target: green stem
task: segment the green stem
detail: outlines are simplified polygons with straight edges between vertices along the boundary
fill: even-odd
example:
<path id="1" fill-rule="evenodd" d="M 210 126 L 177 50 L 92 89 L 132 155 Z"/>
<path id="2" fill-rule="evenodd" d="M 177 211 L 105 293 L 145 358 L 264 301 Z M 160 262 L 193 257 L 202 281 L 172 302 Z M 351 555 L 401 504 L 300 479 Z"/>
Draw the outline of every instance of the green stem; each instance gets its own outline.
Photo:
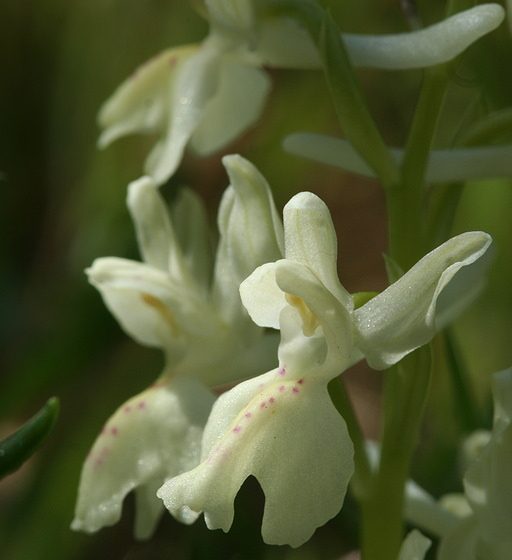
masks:
<path id="1" fill-rule="evenodd" d="M 370 113 L 341 38 L 341 32 L 334 20 L 319 4 L 310 0 L 268 0 L 266 4 L 262 3 L 260 8 L 264 14 L 272 16 L 286 16 L 295 19 L 307 30 L 312 40 L 318 49 L 327 83 L 340 124 L 346 137 L 376 174 L 387 189 L 398 181 L 398 168 Z"/>
<path id="2" fill-rule="evenodd" d="M 448 82 L 447 68 L 445 65 L 425 71 L 424 80 L 407 142 L 401 172 L 401 181 L 392 189 L 388 189 L 389 229 L 389 251 L 394 260 L 405 270 L 411 267 L 425 251 L 425 225 L 422 220 L 424 213 L 424 179 L 431 149 Z"/>
<path id="3" fill-rule="evenodd" d="M 339 378 L 335 378 L 329 385 L 329 393 L 336 408 L 344 419 L 347 425 L 348 431 L 354 446 L 354 452 L 355 472 L 351 483 L 354 494 L 358 499 L 362 499 L 370 486 L 371 482 L 372 472 L 365 445 L 365 439 L 351 401 L 343 381 Z"/>
<path id="4" fill-rule="evenodd" d="M 396 560 L 403 536 L 403 521 L 404 489 L 425 406 L 430 378 L 430 353 L 428 348 L 422 348 L 413 353 L 385 373 L 385 415 L 382 441 L 380 465 L 367 499 L 362 502 L 364 520 L 362 538 L 363 560 Z"/>

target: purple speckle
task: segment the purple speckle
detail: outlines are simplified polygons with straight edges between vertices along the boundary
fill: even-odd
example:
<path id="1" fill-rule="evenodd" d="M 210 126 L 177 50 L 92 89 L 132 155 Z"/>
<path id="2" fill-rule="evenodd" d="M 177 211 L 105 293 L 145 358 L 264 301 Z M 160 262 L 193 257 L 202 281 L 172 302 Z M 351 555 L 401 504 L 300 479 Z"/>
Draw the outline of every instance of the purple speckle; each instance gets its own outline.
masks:
<path id="1" fill-rule="evenodd" d="M 275 398 L 274 397 L 270 397 L 268 402 L 271 404 L 273 404 L 275 402 Z"/>
<path id="2" fill-rule="evenodd" d="M 284 392 L 286 388 L 284 385 L 281 385 L 279 388 L 279 392 Z"/>
<path id="3" fill-rule="evenodd" d="M 292 390 L 294 392 L 292 393 L 298 394 L 300 392 L 298 387 L 294 386 Z"/>
<path id="4" fill-rule="evenodd" d="M 123 409 L 124 413 L 130 413 L 132 409 L 132 407 L 130 405 L 125 405 Z"/>
<path id="5" fill-rule="evenodd" d="M 140 409 L 141 410 L 146 408 L 146 402 L 144 401 L 140 401 L 138 404 L 138 409 Z"/>
<path id="6" fill-rule="evenodd" d="M 247 412 L 246 414 L 245 412 L 245 418 L 249 419 L 250 418 L 252 417 L 252 413 L 251 412 Z"/>
<path id="7" fill-rule="evenodd" d="M 286 373 L 286 369 L 284 367 L 280 367 L 278 371 L 278 375 L 280 376 L 284 376 Z"/>
<path id="8" fill-rule="evenodd" d="M 260 405 L 260 409 L 262 409 L 266 408 L 267 405 L 266 402 L 262 402 Z"/>
<path id="9" fill-rule="evenodd" d="M 111 435 L 113 436 L 117 436 L 119 432 L 117 427 L 113 426 L 115 427 L 111 427 L 110 432 Z"/>
<path id="10" fill-rule="evenodd" d="M 241 430 L 241 426 L 237 425 L 232 431 L 235 433 L 239 433 Z"/>

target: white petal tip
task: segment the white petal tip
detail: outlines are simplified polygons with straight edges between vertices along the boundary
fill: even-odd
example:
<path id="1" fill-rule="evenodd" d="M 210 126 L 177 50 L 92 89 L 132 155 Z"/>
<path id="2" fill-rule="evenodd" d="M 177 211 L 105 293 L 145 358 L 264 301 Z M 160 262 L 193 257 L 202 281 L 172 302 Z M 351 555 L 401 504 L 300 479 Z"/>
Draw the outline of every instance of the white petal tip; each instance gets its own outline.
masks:
<path id="1" fill-rule="evenodd" d="M 132 209 L 140 203 L 141 197 L 144 197 L 148 191 L 151 192 L 158 188 L 157 186 L 151 177 L 144 176 L 132 182 L 128 186 L 127 203 L 128 207 Z"/>
<path id="2" fill-rule="evenodd" d="M 316 195 L 310 192 L 306 191 L 299 193 L 291 198 L 285 207 L 288 210 L 305 210 L 322 209 L 326 208 L 325 203 Z"/>

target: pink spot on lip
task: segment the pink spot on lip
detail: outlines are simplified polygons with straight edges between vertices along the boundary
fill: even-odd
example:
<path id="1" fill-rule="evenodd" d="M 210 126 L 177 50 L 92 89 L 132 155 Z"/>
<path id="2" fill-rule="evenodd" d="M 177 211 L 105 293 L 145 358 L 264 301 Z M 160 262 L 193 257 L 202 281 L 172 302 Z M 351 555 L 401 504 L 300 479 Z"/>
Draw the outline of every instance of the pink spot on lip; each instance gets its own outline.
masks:
<path id="1" fill-rule="evenodd" d="M 146 405 L 145 401 L 142 401 L 138 403 L 138 409 L 142 409 L 141 410 L 145 408 L 146 406 Z"/>
<path id="2" fill-rule="evenodd" d="M 252 413 L 251 412 L 247 412 L 246 414 L 245 412 L 245 416 L 246 418 L 250 418 L 252 417 Z"/>
<path id="3" fill-rule="evenodd" d="M 262 402 L 260 405 L 260 409 L 262 409 L 266 408 L 267 405 L 266 402 Z"/>
<path id="4" fill-rule="evenodd" d="M 280 367 L 282 368 L 279 368 L 278 373 L 279 376 L 284 376 L 286 373 L 286 369 L 284 367 Z"/>
<path id="5" fill-rule="evenodd" d="M 294 386 L 292 390 L 294 394 L 295 393 L 296 394 L 300 392 L 298 387 Z"/>
<path id="6" fill-rule="evenodd" d="M 235 433 L 239 433 L 241 430 L 241 426 L 237 426 L 231 430 Z"/>
<path id="7" fill-rule="evenodd" d="M 117 427 L 112 427 L 110 430 L 111 435 L 113 436 L 117 436 L 119 432 Z"/>
<path id="8" fill-rule="evenodd" d="M 282 385 L 279 387 L 279 391 L 282 392 L 286 391 L 285 390 L 285 386 L 283 385 Z"/>
<path id="9" fill-rule="evenodd" d="M 269 402 L 269 403 L 273 404 L 275 402 L 275 398 L 274 397 L 270 397 Z"/>
<path id="10" fill-rule="evenodd" d="M 130 413 L 132 409 L 133 408 L 129 405 L 125 405 L 127 406 L 124 406 L 123 411 L 126 413 Z"/>

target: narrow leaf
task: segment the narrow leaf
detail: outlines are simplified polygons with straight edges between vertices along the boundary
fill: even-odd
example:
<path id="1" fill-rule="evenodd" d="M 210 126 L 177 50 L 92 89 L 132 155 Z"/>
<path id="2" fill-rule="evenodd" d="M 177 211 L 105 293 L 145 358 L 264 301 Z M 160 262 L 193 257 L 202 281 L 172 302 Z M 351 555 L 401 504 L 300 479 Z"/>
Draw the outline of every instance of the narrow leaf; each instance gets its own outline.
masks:
<path id="1" fill-rule="evenodd" d="M 38 413 L 29 420 L 15 432 L 0 442 L 0 479 L 18 469 L 37 449 L 42 443 L 53 427 L 58 416 L 59 410 L 59 400 L 55 397 L 51 397 Z"/>

